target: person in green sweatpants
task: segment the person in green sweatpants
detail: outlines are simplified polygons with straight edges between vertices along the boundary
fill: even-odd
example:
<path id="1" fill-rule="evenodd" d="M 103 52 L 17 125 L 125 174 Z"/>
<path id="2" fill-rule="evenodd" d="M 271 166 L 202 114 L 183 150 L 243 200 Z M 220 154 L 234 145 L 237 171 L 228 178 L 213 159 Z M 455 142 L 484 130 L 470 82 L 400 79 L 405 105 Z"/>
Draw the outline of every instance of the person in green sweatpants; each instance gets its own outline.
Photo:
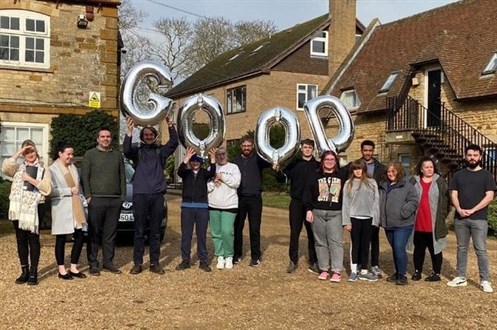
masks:
<path id="1" fill-rule="evenodd" d="M 227 151 L 221 147 L 216 152 L 216 175 L 214 179 L 208 183 L 208 192 L 209 213 L 211 234 L 215 249 L 214 253 L 218 257 L 216 269 L 229 269 L 233 268 L 234 221 L 238 210 L 238 200 L 237 189 L 241 180 L 241 176 L 240 171 L 237 165 L 228 162 Z"/>

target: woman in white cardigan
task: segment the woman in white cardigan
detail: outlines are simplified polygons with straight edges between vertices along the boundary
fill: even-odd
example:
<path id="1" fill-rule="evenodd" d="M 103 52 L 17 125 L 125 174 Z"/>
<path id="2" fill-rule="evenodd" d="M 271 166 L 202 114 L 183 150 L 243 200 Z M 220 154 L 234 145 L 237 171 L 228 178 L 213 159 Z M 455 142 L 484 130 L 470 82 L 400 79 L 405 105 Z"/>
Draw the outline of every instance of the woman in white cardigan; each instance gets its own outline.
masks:
<path id="1" fill-rule="evenodd" d="M 70 280 L 74 277 L 80 278 L 84 278 L 87 276 L 78 270 L 78 265 L 84 241 L 83 227 L 86 225 L 86 217 L 84 209 L 83 201 L 80 197 L 81 193 L 81 189 L 78 171 L 72 161 L 74 156 L 74 150 L 72 145 L 67 143 L 62 143 L 58 146 L 56 157 L 53 163 L 49 168 L 51 173 L 53 186 L 51 195 L 52 211 L 52 235 L 56 235 L 55 254 L 58 267 L 58 277 L 64 280 Z M 71 253 L 71 263 L 69 271 L 67 271 L 64 264 L 66 235 L 72 234 L 74 238 L 74 242 Z"/>

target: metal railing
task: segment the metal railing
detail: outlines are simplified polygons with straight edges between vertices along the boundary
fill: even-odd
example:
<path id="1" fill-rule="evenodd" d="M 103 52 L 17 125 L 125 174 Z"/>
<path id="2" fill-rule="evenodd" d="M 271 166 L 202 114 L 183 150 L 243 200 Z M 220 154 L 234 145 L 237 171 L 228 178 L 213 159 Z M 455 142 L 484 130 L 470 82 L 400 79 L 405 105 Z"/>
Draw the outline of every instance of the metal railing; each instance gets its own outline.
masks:
<path id="1" fill-rule="evenodd" d="M 439 145 L 448 151 L 453 150 L 460 159 L 464 158 L 466 146 L 470 144 L 477 144 L 483 149 L 482 162 L 483 167 L 489 171 L 497 178 L 497 144 L 492 141 L 453 112 L 446 108 L 444 104 L 440 104 L 440 114 L 435 114 L 411 97 L 407 96 L 403 102 L 399 97 L 386 98 L 387 117 L 386 128 L 387 131 L 400 131 L 411 130 L 416 134 L 422 134 L 430 138 L 434 141 L 439 141 L 443 144 Z"/>

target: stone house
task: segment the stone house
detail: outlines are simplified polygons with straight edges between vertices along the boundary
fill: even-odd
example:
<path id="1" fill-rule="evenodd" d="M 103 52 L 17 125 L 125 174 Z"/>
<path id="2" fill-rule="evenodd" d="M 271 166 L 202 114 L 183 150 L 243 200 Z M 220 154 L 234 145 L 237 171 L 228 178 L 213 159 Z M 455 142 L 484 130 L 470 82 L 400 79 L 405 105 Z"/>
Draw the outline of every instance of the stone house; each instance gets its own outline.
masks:
<path id="1" fill-rule="evenodd" d="M 62 0 L 0 0 L 0 119 L 1 131 L 0 156 L 2 160 L 17 151 L 24 139 L 31 138 L 39 147 L 41 157 L 45 160 L 49 159 L 50 121 L 59 114 L 83 114 L 98 107 L 117 116 L 118 108 L 120 49 L 118 26 L 118 10 L 119 0 L 82 0 L 78 1 Z"/>
<path id="2" fill-rule="evenodd" d="M 355 140 L 347 151 L 348 159 L 360 158 L 360 142 L 366 138 L 377 142 L 377 154 L 383 161 L 400 160 L 408 171 L 412 170 L 420 155 L 433 155 L 440 161 L 441 169 L 448 174 L 459 166 L 464 154 L 464 147 L 470 143 L 476 143 L 485 148 L 484 165 L 496 175 L 497 107 L 497 26 L 494 22 L 497 15 L 497 8 L 494 0 L 464 0 L 383 25 L 377 19 L 371 22 L 361 38 L 342 63 L 322 92 L 351 100 L 348 108 L 352 114 L 356 127 Z"/>
<path id="3" fill-rule="evenodd" d="M 221 103 L 226 115 L 226 143 L 238 143 L 239 138 L 250 130 L 255 130 L 256 123 L 261 113 L 275 106 L 285 107 L 296 113 L 302 130 L 302 138 L 312 137 L 303 110 L 304 103 L 321 93 L 330 77 L 350 51 L 365 28 L 355 17 L 355 7 L 345 6 L 346 2 L 330 1 L 330 13 L 300 24 L 274 34 L 270 37 L 226 52 L 170 90 L 166 95 L 171 98 L 179 105 L 187 98 L 198 93 L 214 96 Z"/>

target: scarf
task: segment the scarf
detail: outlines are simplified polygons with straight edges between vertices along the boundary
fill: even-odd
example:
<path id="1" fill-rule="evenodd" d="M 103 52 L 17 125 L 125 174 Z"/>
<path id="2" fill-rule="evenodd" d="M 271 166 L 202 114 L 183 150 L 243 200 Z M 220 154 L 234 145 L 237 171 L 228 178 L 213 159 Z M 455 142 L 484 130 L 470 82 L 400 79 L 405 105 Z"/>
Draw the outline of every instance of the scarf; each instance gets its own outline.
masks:
<path id="1" fill-rule="evenodd" d="M 25 163 L 22 163 L 14 175 L 12 185 L 11 192 L 9 197 L 10 201 L 8 218 L 13 221 L 18 220 L 19 222 L 19 228 L 37 234 L 39 233 L 38 204 L 41 198 L 41 195 L 39 191 L 36 187 L 33 191 L 24 190 L 23 188 L 24 182 L 22 178 L 22 173 L 26 171 L 26 167 Z M 34 165 L 43 169 L 38 162 Z"/>
<path id="2" fill-rule="evenodd" d="M 86 221 L 83 206 L 79 195 L 72 194 L 72 208 L 73 216 L 76 222 L 76 229 L 81 229 Z M 74 178 L 69 168 L 66 167 L 67 171 L 63 170 L 64 174 L 64 178 L 68 186 L 72 188 L 77 186 L 74 180 Z"/>

